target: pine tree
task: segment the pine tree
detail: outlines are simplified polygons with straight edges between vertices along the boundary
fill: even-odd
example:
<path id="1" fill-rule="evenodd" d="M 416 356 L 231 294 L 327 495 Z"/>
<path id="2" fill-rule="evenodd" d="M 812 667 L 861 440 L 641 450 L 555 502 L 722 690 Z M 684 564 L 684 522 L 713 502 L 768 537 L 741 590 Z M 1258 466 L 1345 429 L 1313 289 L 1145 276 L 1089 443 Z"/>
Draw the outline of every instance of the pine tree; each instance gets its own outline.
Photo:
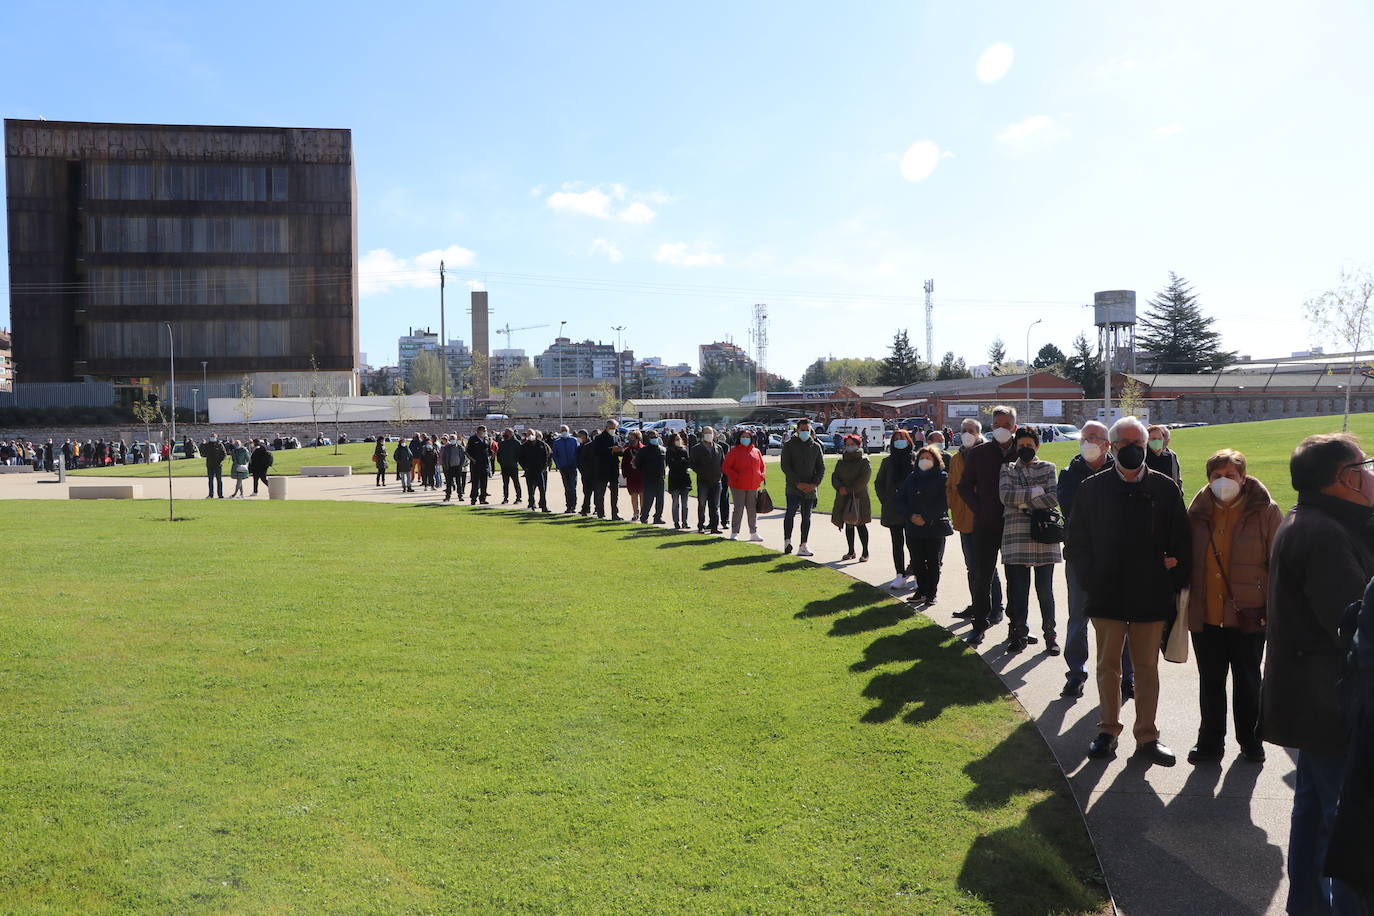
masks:
<path id="1" fill-rule="evenodd" d="M 1143 361 L 1156 372 L 1190 374 L 1220 370 L 1235 361 L 1236 352 L 1221 350 L 1221 335 L 1212 329 L 1213 319 L 1203 314 L 1186 280 L 1171 272 L 1169 285 L 1148 302 L 1150 310 L 1140 321 L 1141 332 L 1137 340 L 1138 350 L 1147 355 Z"/>
<path id="2" fill-rule="evenodd" d="M 1066 360 L 1065 376 L 1082 387 L 1086 398 L 1098 398 L 1102 397 L 1103 375 L 1103 366 L 1099 355 L 1095 355 L 1085 335 L 1081 332 L 1073 341 L 1074 355 Z"/>
<path id="3" fill-rule="evenodd" d="M 988 351 L 988 355 L 991 368 L 991 374 L 996 375 L 1002 374 L 1002 372 L 1006 357 L 1006 349 L 1005 344 L 1000 336 L 995 338 Z"/>
<path id="4" fill-rule="evenodd" d="M 926 379 L 926 368 L 920 361 L 917 351 L 910 343 L 907 330 L 903 329 L 895 334 L 889 356 L 883 359 L 878 374 L 878 384 L 899 387 Z"/>
<path id="5" fill-rule="evenodd" d="M 1054 344 L 1047 343 L 1039 351 L 1032 364 L 1033 369 L 1042 369 L 1057 373 L 1063 371 L 1063 367 L 1067 362 L 1067 356 Z"/>
<path id="6" fill-rule="evenodd" d="M 718 363 L 708 362 L 704 367 L 693 387 L 692 396 L 696 398 L 710 398 L 716 396 L 716 390 L 723 375 Z"/>
<path id="7" fill-rule="evenodd" d="M 954 352 L 950 351 L 942 357 L 936 376 L 936 380 L 962 379 L 972 377 L 962 357 L 956 358 Z"/>

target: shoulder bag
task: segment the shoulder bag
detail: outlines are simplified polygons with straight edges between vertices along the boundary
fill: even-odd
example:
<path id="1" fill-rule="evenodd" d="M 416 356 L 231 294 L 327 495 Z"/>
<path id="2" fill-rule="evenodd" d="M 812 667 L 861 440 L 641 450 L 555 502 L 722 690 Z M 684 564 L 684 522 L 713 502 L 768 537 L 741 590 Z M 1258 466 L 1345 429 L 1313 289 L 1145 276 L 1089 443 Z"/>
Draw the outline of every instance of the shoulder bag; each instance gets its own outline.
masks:
<path id="1" fill-rule="evenodd" d="M 1222 579 L 1227 600 L 1235 611 L 1238 631 L 1251 635 L 1265 633 L 1267 628 L 1267 616 L 1265 607 L 1251 608 L 1241 608 L 1236 603 L 1229 582 L 1229 576 L 1224 568 L 1219 552 L 1214 542 L 1212 530 L 1209 524 L 1208 529 L 1208 544 Z"/>
<path id="2" fill-rule="evenodd" d="M 765 514 L 774 511 L 775 506 L 771 497 L 766 488 L 760 487 L 757 494 L 756 505 L 756 513 L 761 514 Z"/>

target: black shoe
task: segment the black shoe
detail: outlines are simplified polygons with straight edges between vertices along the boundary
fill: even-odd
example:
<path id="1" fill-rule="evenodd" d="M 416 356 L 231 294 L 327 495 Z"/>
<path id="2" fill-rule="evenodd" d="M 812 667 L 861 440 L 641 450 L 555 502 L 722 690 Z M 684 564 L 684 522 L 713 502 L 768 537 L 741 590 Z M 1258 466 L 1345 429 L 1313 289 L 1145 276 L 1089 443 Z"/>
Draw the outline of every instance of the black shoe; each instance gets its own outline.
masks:
<path id="1" fill-rule="evenodd" d="M 989 617 L 988 624 L 989 627 L 998 625 L 1005 619 L 1003 611 L 996 611 Z"/>
<path id="2" fill-rule="evenodd" d="M 618 521 L 622 520 L 622 517 L 618 515 L 612 515 L 611 518 L 612 521 Z"/>
<path id="3" fill-rule="evenodd" d="M 1015 655 L 1025 650 L 1027 643 L 1026 639 L 1020 638 L 1014 638 L 1008 642 L 1006 650 L 1006 655 Z"/>
<path id="4" fill-rule="evenodd" d="M 1068 698 L 1081 698 L 1084 694 L 1084 682 L 1077 680 L 1069 680 L 1061 691 L 1060 697 Z"/>
<path id="5" fill-rule="evenodd" d="M 975 609 L 971 606 L 969 606 L 964 609 L 953 613 L 952 616 L 957 619 L 965 620 L 972 619 L 975 615 Z"/>
<path id="6" fill-rule="evenodd" d="M 1092 759 L 1103 759 L 1114 755 L 1118 745 L 1118 739 L 1107 733 L 1099 733 L 1097 737 L 1093 739 L 1088 748 L 1087 756 Z"/>
<path id="7" fill-rule="evenodd" d="M 791 554 L 793 551 L 793 545 L 789 542 L 785 542 L 783 553 L 786 554 Z"/>
<path id="8" fill-rule="evenodd" d="M 986 630 L 975 627 L 965 636 L 965 643 L 971 647 L 978 647 L 982 644 Z"/>
<path id="9" fill-rule="evenodd" d="M 656 518 L 653 522 L 654 525 L 664 525 L 665 521 L 661 518 Z"/>
<path id="10" fill-rule="evenodd" d="M 1027 635 L 1025 638 L 1026 643 L 1030 645 L 1039 644 L 1039 638 L 1032 635 Z"/>
<path id="11" fill-rule="evenodd" d="M 708 533 L 714 535 L 718 535 L 722 533 L 720 528 L 712 528 L 708 529 Z"/>
<path id="12" fill-rule="evenodd" d="M 508 504 L 510 500 L 506 499 L 503 499 L 501 503 L 503 505 Z"/>
<path id="13" fill-rule="evenodd" d="M 1059 656 L 1061 651 L 1056 638 L 1052 636 L 1047 636 L 1045 642 L 1044 653 L 1050 656 Z"/>
<path id="14" fill-rule="evenodd" d="M 1266 754 L 1262 745 L 1258 745 L 1251 747 L 1243 747 L 1241 751 L 1241 756 L 1246 760 L 1255 763 L 1263 763 L 1266 759 Z"/>
<path id="15" fill-rule="evenodd" d="M 1155 740 L 1137 746 L 1136 755 L 1144 758 L 1157 765 L 1169 767 L 1176 765 L 1176 756 L 1173 751 L 1159 741 Z"/>
<path id="16" fill-rule="evenodd" d="M 1190 749 L 1186 758 L 1188 763 L 1196 765 L 1202 763 L 1220 762 L 1223 757 L 1223 751 L 1219 748 L 1206 748 L 1199 744 Z"/>
<path id="17" fill-rule="evenodd" d="M 1123 681 L 1121 687 L 1122 701 L 1133 700 L 1135 695 L 1134 685 L 1133 681 Z"/>

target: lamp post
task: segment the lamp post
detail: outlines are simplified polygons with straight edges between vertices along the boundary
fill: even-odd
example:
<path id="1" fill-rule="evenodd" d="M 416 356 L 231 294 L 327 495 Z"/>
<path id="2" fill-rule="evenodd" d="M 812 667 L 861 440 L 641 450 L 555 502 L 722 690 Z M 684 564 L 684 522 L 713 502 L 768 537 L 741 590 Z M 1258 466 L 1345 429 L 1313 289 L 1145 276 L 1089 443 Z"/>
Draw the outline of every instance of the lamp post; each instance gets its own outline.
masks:
<path id="1" fill-rule="evenodd" d="M 207 397 L 207 411 L 206 422 L 209 423 L 208 412 L 208 398 L 209 394 L 207 369 L 208 361 L 202 360 L 203 384 L 202 389 L 206 391 Z"/>
<path id="2" fill-rule="evenodd" d="M 564 410 L 563 379 L 565 368 L 564 360 L 566 352 L 566 350 L 560 352 L 558 361 L 559 381 L 559 414 L 560 426 L 564 420 Z M 559 338 L 563 339 L 563 331 L 567 321 L 560 321 L 559 334 Z"/>
<path id="3" fill-rule="evenodd" d="M 1030 332 L 1037 325 L 1041 323 L 1043 319 L 1037 319 L 1028 327 L 1026 335 L 1026 405 L 1025 410 L 1026 422 L 1028 422 L 1031 408 L 1031 387 L 1032 363 L 1030 352 Z"/>
<path id="4" fill-rule="evenodd" d="M 626 326 L 612 326 L 611 329 L 617 332 L 616 365 L 617 389 L 617 399 L 623 404 L 623 375 L 622 352 L 622 332 L 626 330 Z M 621 404 L 617 404 L 617 412 L 620 405 Z"/>
<path id="5" fill-rule="evenodd" d="M 199 422 L 198 403 L 198 392 L 202 389 L 193 387 L 193 422 Z M 207 406 L 208 404 L 208 391 L 207 393 Z"/>
<path id="6" fill-rule="evenodd" d="M 170 395 L 170 437 L 167 466 L 168 476 L 169 522 L 173 522 L 173 498 L 172 463 L 175 457 L 175 411 L 176 407 L 175 388 L 175 364 L 174 337 L 170 322 L 164 322 L 169 339 Z"/>

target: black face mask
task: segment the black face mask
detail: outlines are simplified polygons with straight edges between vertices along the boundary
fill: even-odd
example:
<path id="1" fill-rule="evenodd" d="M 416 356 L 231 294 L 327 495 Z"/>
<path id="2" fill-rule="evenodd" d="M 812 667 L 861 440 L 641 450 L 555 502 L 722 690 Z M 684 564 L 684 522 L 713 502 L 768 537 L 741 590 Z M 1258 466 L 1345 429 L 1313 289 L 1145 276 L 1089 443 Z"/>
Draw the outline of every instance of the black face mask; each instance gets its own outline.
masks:
<path id="1" fill-rule="evenodd" d="M 1127 470 L 1135 470 L 1143 464 L 1145 459 L 1145 450 L 1141 445 L 1132 444 L 1124 446 L 1116 451 L 1116 460 Z"/>
<path id="2" fill-rule="evenodd" d="M 1017 450 L 1017 455 L 1020 461 L 1028 464 L 1035 459 L 1036 453 L 1035 449 L 1028 447 L 1022 447 Z"/>

